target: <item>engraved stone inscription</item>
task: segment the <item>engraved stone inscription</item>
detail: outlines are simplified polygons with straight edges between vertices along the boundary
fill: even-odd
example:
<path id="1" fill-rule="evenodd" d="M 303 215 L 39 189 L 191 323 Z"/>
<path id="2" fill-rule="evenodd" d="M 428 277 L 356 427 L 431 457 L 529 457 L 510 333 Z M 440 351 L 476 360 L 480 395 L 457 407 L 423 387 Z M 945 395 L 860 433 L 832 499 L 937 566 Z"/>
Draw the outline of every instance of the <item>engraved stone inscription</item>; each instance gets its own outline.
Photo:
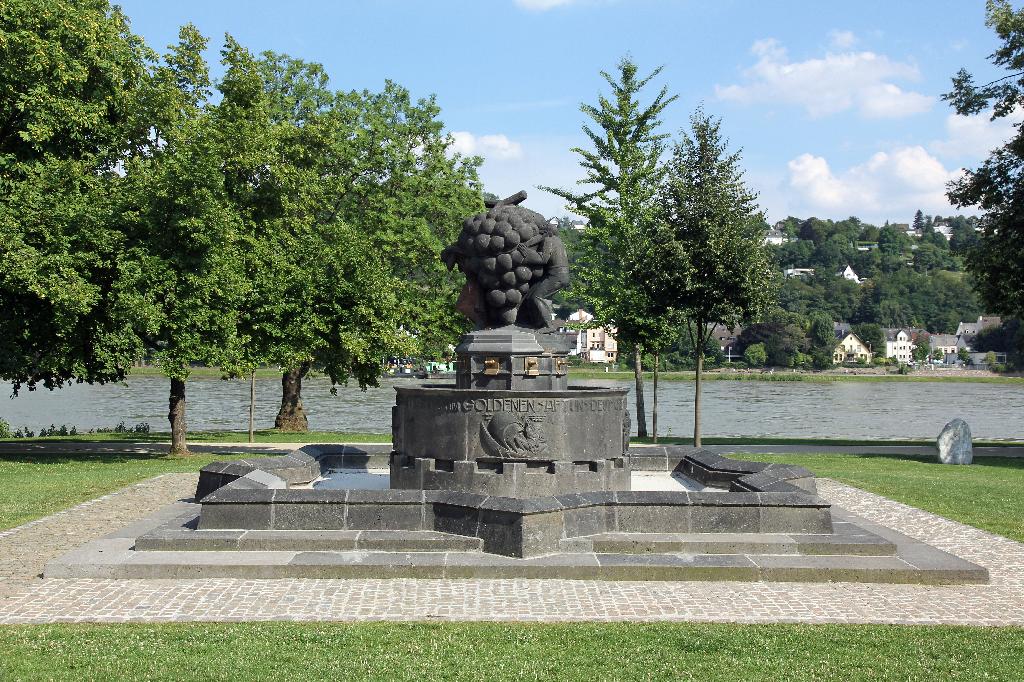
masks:
<path id="1" fill-rule="evenodd" d="M 486 413 L 505 412 L 528 413 L 551 412 L 602 412 L 614 410 L 614 405 L 606 401 L 599 400 L 577 399 L 566 400 L 562 399 L 527 398 L 480 398 L 471 400 L 453 401 L 443 404 L 440 409 L 444 412 L 479 412 Z"/>

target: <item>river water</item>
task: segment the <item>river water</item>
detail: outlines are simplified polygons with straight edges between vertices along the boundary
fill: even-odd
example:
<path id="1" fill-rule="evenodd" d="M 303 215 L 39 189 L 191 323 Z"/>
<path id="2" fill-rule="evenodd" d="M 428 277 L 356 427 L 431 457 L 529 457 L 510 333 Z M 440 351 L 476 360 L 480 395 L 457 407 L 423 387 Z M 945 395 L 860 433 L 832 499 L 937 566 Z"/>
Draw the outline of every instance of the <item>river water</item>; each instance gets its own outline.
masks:
<path id="1" fill-rule="evenodd" d="M 932 438 L 953 417 L 966 418 L 977 438 L 1024 438 L 1024 385 L 927 382 L 845 382 L 823 383 L 797 382 L 712 381 L 704 383 L 704 434 L 723 436 L 787 436 L 865 438 Z M 0 415 L 14 427 L 37 429 L 53 424 L 75 425 L 80 431 L 111 426 L 123 421 L 130 426 L 145 421 L 156 431 L 167 430 L 167 380 L 160 377 L 131 377 L 126 384 L 99 386 L 75 385 L 52 392 L 43 389 L 0 400 Z M 389 433 L 395 386 L 421 383 L 410 379 L 384 381 L 381 387 L 360 391 L 357 386 L 340 387 L 333 396 L 327 379 L 306 379 L 303 393 L 312 429 Z M 196 378 L 188 383 L 188 425 L 192 430 L 243 429 L 247 426 L 248 382 Z M 659 434 L 685 436 L 692 432 L 693 383 L 686 381 L 661 382 L 659 393 Z M 271 428 L 280 400 L 280 383 L 272 378 L 257 380 L 256 428 Z M 617 385 L 632 388 L 632 382 L 576 381 L 574 385 Z M 650 381 L 646 387 L 648 412 L 652 403 Z M 632 414 L 635 403 L 631 394 L 628 403 Z"/>
<path id="2" fill-rule="evenodd" d="M 703 433 L 708 436 L 775 436 L 857 438 L 933 438 L 950 419 L 961 416 L 969 423 L 976 438 L 1024 439 L 1024 385 L 927 382 L 793 382 L 709 381 L 704 384 Z M 168 381 L 161 377 L 132 377 L 124 384 L 99 386 L 77 385 L 54 391 L 24 391 L 15 399 L 0 398 L 0 414 L 13 428 L 26 427 L 35 430 L 53 424 L 75 425 L 80 430 L 146 422 L 156 431 L 168 431 L 167 412 Z M 339 387 L 334 397 L 325 378 L 306 378 L 303 393 L 311 429 L 390 433 L 394 386 L 421 384 L 412 378 L 383 381 L 381 387 L 360 391 L 357 386 Z M 245 429 L 247 425 L 249 386 L 246 380 L 192 379 L 187 384 L 188 425 L 191 430 Z M 659 435 L 684 436 L 693 432 L 693 381 L 671 381 L 659 385 Z M 280 380 L 269 378 L 257 380 L 256 428 L 271 428 L 280 402 Z M 632 383 L 588 379 L 573 385 L 630 387 Z M 650 381 L 646 387 L 648 412 L 651 406 Z M 632 389 L 628 401 L 632 413 L 634 405 Z"/>

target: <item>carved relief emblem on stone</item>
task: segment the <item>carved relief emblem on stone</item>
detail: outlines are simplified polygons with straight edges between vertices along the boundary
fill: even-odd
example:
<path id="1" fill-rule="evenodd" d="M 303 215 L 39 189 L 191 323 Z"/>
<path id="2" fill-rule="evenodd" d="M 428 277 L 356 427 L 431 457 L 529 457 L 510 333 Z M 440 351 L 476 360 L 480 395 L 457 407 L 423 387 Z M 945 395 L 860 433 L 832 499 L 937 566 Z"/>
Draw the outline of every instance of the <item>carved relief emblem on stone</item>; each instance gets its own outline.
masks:
<path id="1" fill-rule="evenodd" d="M 486 422 L 481 424 L 480 431 L 481 444 L 488 454 L 505 459 L 523 458 L 527 459 L 545 456 L 549 450 L 545 429 L 548 418 L 542 415 L 530 415 L 522 417 L 510 412 L 497 412 Z"/>

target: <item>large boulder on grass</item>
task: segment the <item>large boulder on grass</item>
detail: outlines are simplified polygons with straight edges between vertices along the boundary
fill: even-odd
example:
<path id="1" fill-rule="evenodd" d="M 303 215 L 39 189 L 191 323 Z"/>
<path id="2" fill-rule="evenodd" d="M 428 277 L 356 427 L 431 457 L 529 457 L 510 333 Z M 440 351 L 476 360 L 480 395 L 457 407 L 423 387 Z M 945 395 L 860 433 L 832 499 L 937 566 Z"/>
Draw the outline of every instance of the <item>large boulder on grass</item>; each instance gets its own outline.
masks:
<path id="1" fill-rule="evenodd" d="M 938 437 L 937 442 L 939 462 L 946 464 L 971 464 L 973 459 L 972 434 L 969 426 L 964 420 L 957 418 L 945 425 Z"/>

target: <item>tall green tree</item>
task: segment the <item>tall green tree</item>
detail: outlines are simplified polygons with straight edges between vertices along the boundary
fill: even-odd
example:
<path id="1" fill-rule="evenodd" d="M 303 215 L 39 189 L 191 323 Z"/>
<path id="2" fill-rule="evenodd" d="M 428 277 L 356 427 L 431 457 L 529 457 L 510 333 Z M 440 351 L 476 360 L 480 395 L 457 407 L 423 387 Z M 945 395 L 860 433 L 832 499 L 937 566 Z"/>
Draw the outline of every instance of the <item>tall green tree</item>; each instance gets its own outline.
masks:
<path id="1" fill-rule="evenodd" d="M 581 191 L 543 187 L 566 201 L 569 210 L 588 219 L 589 225 L 580 238 L 574 292 L 592 308 L 596 324 L 616 327 L 618 342 L 634 356 L 637 428 L 640 437 L 648 436 L 643 389 L 642 358 L 645 352 L 659 352 L 674 341 L 664 320 L 668 309 L 649 286 L 657 275 L 654 265 L 653 237 L 658 222 L 657 191 L 665 172 L 660 159 L 667 135 L 658 133 L 661 112 L 677 98 L 663 86 L 649 103 L 640 102 L 641 91 L 662 71 L 660 67 L 643 77 L 635 63 L 628 57 L 619 61 L 615 74 L 600 72 L 612 91 L 610 95 L 599 95 L 597 105 L 584 104 L 579 108 L 593 122 L 582 127 L 593 149 L 574 148 L 585 175 L 577 183 L 588 187 Z"/>
<path id="2" fill-rule="evenodd" d="M 771 252 L 763 240 L 764 216 L 756 204 L 757 195 L 745 185 L 739 152 L 730 152 L 721 132 L 721 121 L 698 110 L 691 116 L 690 131 L 681 131 L 681 137 L 674 145 L 661 196 L 661 228 L 657 239 L 658 271 L 669 283 L 661 291 L 672 292 L 665 301 L 686 320 L 685 327 L 695 351 L 694 446 L 701 447 L 701 399 L 704 350 L 716 323 L 732 327 L 742 319 L 757 319 L 774 299 L 778 275 L 774 270 Z"/>
<path id="3" fill-rule="evenodd" d="M 431 359 L 449 355 L 459 335 L 467 329 L 467 322 L 454 306 L 461 286 L 459 273 L 449 272 L 440 260 L 439 252 L 459 235 L 462 218 L 484 209 L 477 172 L 482 159 L 452 153 L 453 138 L 445 132 L 438 104 L 433 96 L 414 101 L 406 88 L 387 80 L 381 92 L 360 91 L 342 94 L 331 115 L 334 126 L 330 182 L 324 188 L 334 200 L 324 206 L 325 218 L 337 216 L 367 235 L 401 285 L 397 293 L 405 325 L 416 341 L 418 355 Z"/>
<path id="4" fill-rule="evenodd" d="M 226 124 L 225 115 L 210 108 L 211 81 L 202 53 L 208 41 L 190 24 L 181 29 L 178 43 L 172 47 L 151 78 L 154 144 L 149 153 L 131 160 L 125 167 L 125 187 L 119 209 L 127 242 L 121 267 L 131 281 L 140 338 L 170 381 L 169 418 L 172 436 L 171 453 L 186 454 L 186 383 L 193 365 L 236 367 L 241 357 L 238 329 L 238 309 L 248 290 L 243 264 L 244 221 L 231 194 L 231 183 L 260 163 L 248 157 L 258 145 L 235 147 L 245 133 Z M 229 98 L 224 107 L 232 107 L 229 80 L 221 94 Z M 227 63 L 233 47 L 230 41 L 224 55 Z"/>
<path id="5" fill-rule="evenodd" d="M 125 241 L 117 229 L 115 197 L 123 180 L 118 168 L 148 142 L 149 125 L 139 113 L 140 99 L 152 54 L 139 37 L 131 33 L 126 16 L 106 0 L 8 0 L 0 4 L 0 378 L 12 382 L 16 393 L 21 386 L 55 388 L 71 381 L 101 382 L 121 379 L 143 351 L 134 330 L 134 310 L 121 294 L 127 289 L 117 261 Z"/>
<path id="6" fill-rule="evenodd" d="M 802 353 L 809 350 L 806 335 L 807 321 L 798 314 L 775 308 L 762 316 L 761 320 L 745 326 L 738 340 L 739 347 L 744 350 L 752 345 L 760 343 L 765 347 L 767 364 L 781 367 L 794 366 Z M 831 351 L 828 355 L 830 363 Z"/>
<path id="7" fill-rule="evenodd" d="M 274 209 L 263 215 L 263 235 L 273 235 L 277 243 L 266 253 L 263 284 L 269 291 L 258 300 L 266 302 L 261 310 L 254 310 L 251 332 L 268 350 L 268 362 L 282 367 L 282 397 L 274 428 L 289 431 L 307 431 L 308 422 L 302 399 L 302 382 L 314 364 L 318 347 L 316 330 L 322 328 L 322 321 L 316 318 L 316 306 L 310 298 L 316 293 L 313 284 L 319 273 L 316 259 L 309 259 L 307 247 L 322 233 L 320 228 L 331 229 L 338 221 L 319 222 L 315 218 L 325 202 L 334 200 L 323 192 L 324 160 L 330 158 L 330 142 L 333 130 L 325 121 L 336 100 L 335 93 L 328 88 L 328 75 L 321 65 L 265 51 L 258 60 L 271 123 L 274 127 L 278 161 L 274 167 L 276 199 L 268 204 Z"/>
<path id="8" fill-rule="evenodd" d="M 756 343 L 747 347 L 743 354 L 744 361 L 751 367 L 763 367 L 767 360 L 767 355 L 764 343 Z"/>
<path id="9" fill-rule="evenodd" d="M 817 350 L 824 349 L 831 353 L 836 344 L 835 331 L 833 320 L 828 314 L 820 312 L 814 312 L 809 317 L 809 327 L 808 336 L 812 350 Z"/>
<path id="10" fill-rule="evenodd" d="M 960 207 L 977 206 L 984 212 L 981 222 L 983 231 L 980 241 L 967 255 L 968 266 L 975 278 L 977 290 L 991 311 L 1018 316 L 1024 315 L 1024 221 L 1020 218 L 1024 211 L 1024 128 L 1017 124 L 1015 137 L 993 151 L 979 168 L 967 170 L 962 178 L 950 184 L 948 194 L 950 201 Z M 944 96 L 960 115 L 978 114 L 991 108 L 992 120 L 1012 115 L 1024 102 L 1024 9 L 1015 10 L 1008 0 L 988 0 L 986 7 L 986 25 L 995 32 L 1002 45 L 988 57 L 993 65 L 1010 72 L 983 85 L 975 85 L 974 76 L 962 69 L 953 79 L 953 90 Z"/>
<path id="11" fill-rule="evenodd" d="M 282 163 L 280 207 L 289 239 L 315 244 L 320 240 L 337 241 L 344 229 L 351 253 L 362 253 L 366 263 L 366 301 L 375 301 L 378 324 L 369 325 L 363 342 L 385 355 L 413 353 L 428 358 L 446 357 L 466 324 L 454 305 L 460 286 L 454 273 L 448 272 L 439 259 L 440 250 L 456 237 L 462 218 L 483 209 L 477 171 L 481 159 L 451 154 L 452 141 L 439 118 L 440 110 L 433 97 L 413 102 L 407 90 L 389 80 L 382 91 L 331 92 L 326 89 L 326 75 L 320 66 L 265 52 L 260 61 L 275 120 L 282 134 L 280 152 Z M 337 301 L 329 301 L 330 292 L 294 291 L 302 276 L 280 285 L 290 291 L 278 335 L 279 349 L 277 363 L 283 367 L 282 402 L 275 425 L 286 430 L 306 430 L 307 422 L 301 398 L 301 381 L 312 366 L 328 369 L 339 362 L 337 346 L 323 344 L 313 331 L 328 323 L 314 317 L 326 310 L 341 310 Z M 296 260 L 305 250 L 292 248 L 283 253 L 284 273 L 305 271 L 310 282 L 318 277 L 316 260 Z M 390 316 L 400 321 L 405 333 L 373 337 L 389 327 L 382 321 Z M 356 378 L 368 377 L 366 368 L 360 368 Z"/>
<path id="12" fill-rule="evenodd" d="M 258 61 L 242 49 L 227 55 L 230 66 L 221 87 L 225 97 L 215 110 L 244 123 L 224 126 L 265 142 L 244 158 L 263 161 L 245 171 L 242 183 L 231 183 L 231 196 L 243 217 L 246 244 L 243 257 L 250 295 L 242 302 L 239 333 L 244 362 L 240 374 L 253 369 L 256 364 L 274 364 L 286 368 L 282 383 L 285 390 L 293 380 L 294 391 L 284 390 L 276 426 L 290 430 L 308 428 L 301 402 L 301 379 L 310 366 L 318 367 L 337 385 L 353 376 L 361 387 L 378 384 L 383 357 L 409 351 L 413 339 L 402 328 L 403 318 L 396 293 L 402 285 L 389 270 L 368 236 L 352 228 L 339 216 L 321 220 L 325 201 L 337 201 L 323 189 L 325 170 L 320 160 L 329 155 L 337 133 L 329 116 L 335 97 L 325 89 L 326 75 L 320 66 L 266 52 Z"/>

